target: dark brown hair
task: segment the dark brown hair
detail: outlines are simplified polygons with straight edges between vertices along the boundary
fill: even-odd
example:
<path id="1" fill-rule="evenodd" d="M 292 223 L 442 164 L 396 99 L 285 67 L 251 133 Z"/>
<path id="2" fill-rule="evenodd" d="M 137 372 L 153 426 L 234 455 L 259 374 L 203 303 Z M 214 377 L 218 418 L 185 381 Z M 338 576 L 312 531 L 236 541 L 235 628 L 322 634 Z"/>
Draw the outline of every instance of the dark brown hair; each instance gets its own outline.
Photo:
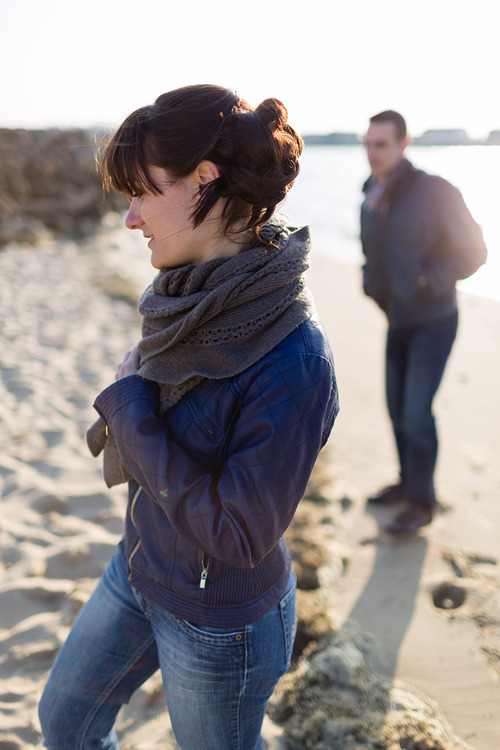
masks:
<path id="1" fill-rule="evenodd" d="M 399 112 L 392 110 L 385 110 L 375 115 L 370 118 L 370 123 L 390 122 L 394 124 L 397 138 L 399 141 L 407 137 L 407 128 L 405 119 Z"/>
<path id="2" fill-rule="evenodd" d="M 266 99 L 255 110 L 232 90 L 212 85 L 194 85 L 177 89 L 159 96 L 153 105 L 140 108 L 127 117 L 106 145 L 102 160 L 103 186 L 132 196 L 145 190 L 155 193 L 160 192 L 150 177 L 148 166 L 164 167 L 174 179 L 188 176 L 204 158 L 215 162 L 221 175 L 202 189 L 192 215 L 193 226 L 200 225 L 220 198 L 226 199 L 223 214 L 226 233 L 238 225 L 238 231 L 255 230 L 269 219 L 299 173 L 299 159 L 303 145 L 302 139 L 287 122 L 288 113 L 283 104 L 275 98 Z"/>

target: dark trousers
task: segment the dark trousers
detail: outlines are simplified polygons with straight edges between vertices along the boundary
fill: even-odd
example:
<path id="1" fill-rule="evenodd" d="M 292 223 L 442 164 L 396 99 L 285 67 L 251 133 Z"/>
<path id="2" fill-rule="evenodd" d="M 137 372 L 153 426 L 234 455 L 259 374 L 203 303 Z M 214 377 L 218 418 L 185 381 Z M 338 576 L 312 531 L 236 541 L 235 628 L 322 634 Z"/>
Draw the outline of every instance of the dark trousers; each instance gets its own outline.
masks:
<path id="1" fill-rule="evenodd" d="M 434 472 L 437 458 L 438 442 L 434 416 L 432 412 L 433 400 L 439 386 L 457 330 L 458 313 L 446 320 L 410 329 L 389 329 L 386 350 L 386 393 L 388 409 L 394 432 L 399 459 L 401 480 L 408 502 L 433 506 L 436 502 L 434 486 Z"/>

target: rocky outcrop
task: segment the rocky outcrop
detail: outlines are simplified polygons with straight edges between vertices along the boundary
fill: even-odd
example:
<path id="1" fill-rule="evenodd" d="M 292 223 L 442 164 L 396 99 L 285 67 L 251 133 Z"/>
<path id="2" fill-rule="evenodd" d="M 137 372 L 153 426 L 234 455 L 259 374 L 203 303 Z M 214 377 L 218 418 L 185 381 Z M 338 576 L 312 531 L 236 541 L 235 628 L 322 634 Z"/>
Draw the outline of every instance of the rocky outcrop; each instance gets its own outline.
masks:
<path id="1" fill-rule="evenodd" d="M 370 636 L 357 630 L 355 626 L 348 625 L 339 630 L 332 630 L 303 653 L 295 670 L 286 675 L 281 684 L 282 697 L 274 713 L 274 719 L 282 724 L 286 746 L 292 750 L 438 750 L 471 750 L 470 746 L 460 740 L 454 733 L 437 704 L 402 683 L 384 678 L 376 644 Z"/>
<path id="2" fill-rule="evenodd" d="M 51 129 L 47 130 L 0 129 L 0 245 L 15 242 L 35 243 L 49 234 L 83 236 L 91 233 L 104 214 L 112 210 L 118 210 L 126 206 L 123 196 L 103 194 L 95 158 L 102 136 L 92 131 Z"/>

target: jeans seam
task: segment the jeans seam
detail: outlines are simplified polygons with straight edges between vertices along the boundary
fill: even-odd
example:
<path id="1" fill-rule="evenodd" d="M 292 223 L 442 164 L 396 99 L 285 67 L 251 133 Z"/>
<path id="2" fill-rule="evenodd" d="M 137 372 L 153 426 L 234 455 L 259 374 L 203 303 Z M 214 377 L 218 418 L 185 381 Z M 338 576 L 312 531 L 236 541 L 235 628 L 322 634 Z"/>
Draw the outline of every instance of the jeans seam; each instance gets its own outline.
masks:
<path id="1" fill-rule="evenodd" d="M 288 664 L 289 656 L 289 639 L 288 635 L 289 631 L 288 629 L 289 627 L 287 611 L 286 604 L 283 599 L 283 606 L 281 606 L 281 615 L 283 631 L 284 649 L 285 664 Z"/>
<path id="2" fill-rule="evenodd" d="M 238 750 L 242 749 L 241 748 L 241 705 L 246 688 L 248 669 L 248 649 L 249 647 L 248 626 L 245 626 L 244 658 L 244 676 L 242 686 L 238 698 L 237 721 L 237 744 Z"/>
<path id="3" fill-rule="evenodd" d="M 92 708 L 88 713 L 86 717 L 82 722 L 82 727 L 77 737 L 76 750 L 84 750 L 83 744 L 85 740 L 85 736 L 92 722 L 100 709 L 112 692 L 137 661 L 149 648 L 155 639 L 153 633 L 145 642 L 141 648 L 130 658 L 126 665 L 125 671 L 116 677 L 110 684 L 106 690 L 102 692 L 98 700 L 95 701 Z"/>
<path id="4" fill-rule="evenodd" d="M 279 603 L 281 622 L 283 630 L 285 663 L 288 665 L 291 660 L 291 657 L 293 649 L 293 633 L 294 617 L 290 623 L 289 621 L 287 608 L 295 593 L 295 589 L 291 588 L 282 598 Z"/>

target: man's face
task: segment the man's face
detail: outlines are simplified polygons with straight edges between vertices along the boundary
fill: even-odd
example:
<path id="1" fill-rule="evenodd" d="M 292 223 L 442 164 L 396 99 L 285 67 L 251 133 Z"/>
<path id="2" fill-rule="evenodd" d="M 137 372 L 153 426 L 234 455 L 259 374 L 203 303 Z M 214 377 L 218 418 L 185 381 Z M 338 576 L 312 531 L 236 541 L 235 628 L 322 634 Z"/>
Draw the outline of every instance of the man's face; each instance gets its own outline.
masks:
<path id="1" fill-rule="evenodd" d="M 408 143 L 407 138 L 398 138 L 396 134 L 396 129 L 394 123 L 390 122 L 378 122 L 371 123 L 364 140 L 365 147 L 373 178 L 377 181 L 381 181 L 387 178 L 390 173 L 395 169 L 403 157 L 405 149 Z"/>

